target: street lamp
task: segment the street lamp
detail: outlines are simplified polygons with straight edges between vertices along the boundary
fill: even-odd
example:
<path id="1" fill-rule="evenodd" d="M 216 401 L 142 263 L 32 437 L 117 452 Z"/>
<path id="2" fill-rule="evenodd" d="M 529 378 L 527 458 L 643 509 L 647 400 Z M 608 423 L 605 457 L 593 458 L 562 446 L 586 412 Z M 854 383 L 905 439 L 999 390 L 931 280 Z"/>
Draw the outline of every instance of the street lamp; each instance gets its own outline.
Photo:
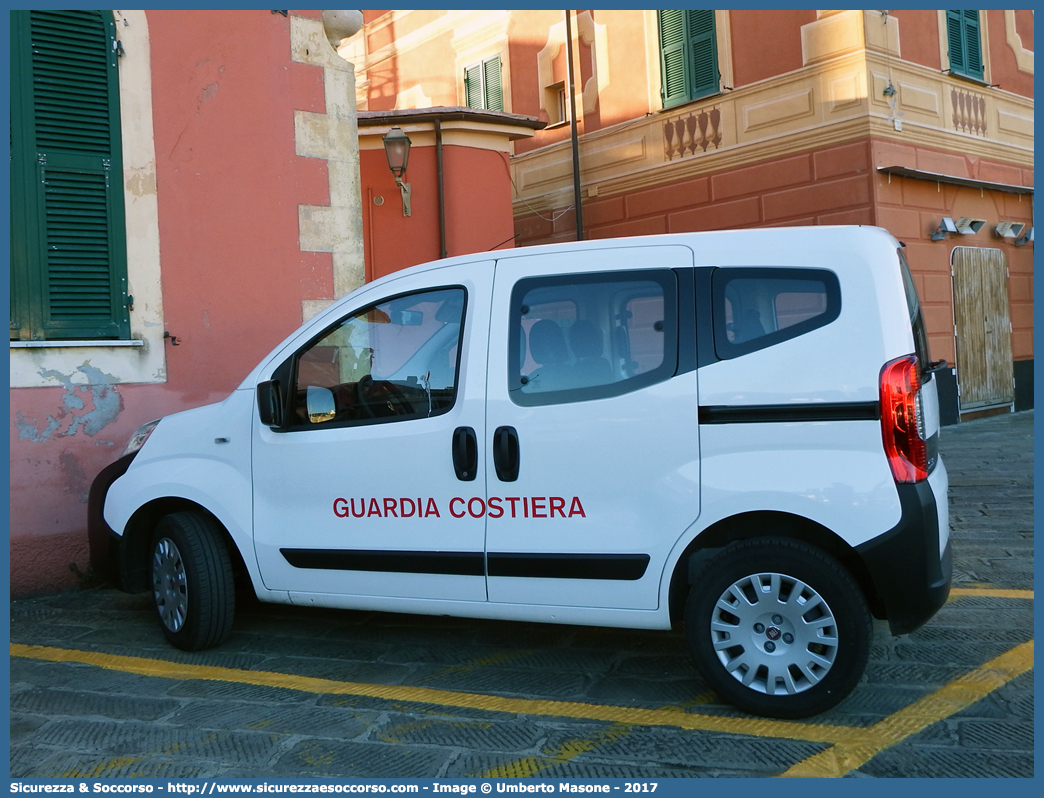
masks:
<path id="1" fill-rule="evenodd" d="M 403 206 L 403 217 L 411 216 L 410 199 L 411 188 L 409 184 L 403 182 L 402 178 L 406 172 L 411 142 L 408 136 L 397 126 L 393 126 L 390 130 L 382 139 L 389 167 L 400 190 Z"/>

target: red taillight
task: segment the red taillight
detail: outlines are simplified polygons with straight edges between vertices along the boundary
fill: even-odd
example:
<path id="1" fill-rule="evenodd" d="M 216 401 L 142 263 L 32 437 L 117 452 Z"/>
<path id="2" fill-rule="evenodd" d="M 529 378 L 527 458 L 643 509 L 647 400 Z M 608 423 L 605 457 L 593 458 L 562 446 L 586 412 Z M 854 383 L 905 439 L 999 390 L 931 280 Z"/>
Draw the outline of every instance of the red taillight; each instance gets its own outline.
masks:
<path id="1" fill-rule="evenodd" d="M 880 394 L 881 418 L 884 446 L 893 475 L 897 482 L 912 483 L 924 480 L 928 477 L 926 444 L 924 438 L 924 423 L 919 392 L 920 388 L 918 361 L 916 355 L 908 355 L 885 364 L 880 374 Z"/>

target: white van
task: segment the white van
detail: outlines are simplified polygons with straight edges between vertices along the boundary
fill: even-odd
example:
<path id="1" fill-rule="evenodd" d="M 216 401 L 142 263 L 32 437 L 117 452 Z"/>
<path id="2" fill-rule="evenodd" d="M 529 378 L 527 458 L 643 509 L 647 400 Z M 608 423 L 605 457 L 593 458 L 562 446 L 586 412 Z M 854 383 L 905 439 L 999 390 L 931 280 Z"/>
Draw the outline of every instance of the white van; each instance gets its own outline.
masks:
<path id="1" fill-rule="evenodd" d="M 365 285 L 313 319 L 275 348 L 225 401 L 147 423 L 92 487 L 90 507 L 91 562 L 126 591 L 152 590 L 164 633 L 173 645 L 193 651 L 222 643 L 233 626 L 234 572 L 240 571 L 262 601 L 328 607 L 653 629 L 684 625 L 695 662 L 718 694 L 753 713 L 795 718 L 821 712 L 845 698 L 864 673 L 874 617 L 887 619 L 893 634 L 909 633 L 930 618 L 947 599 L 951 574 L 946 472 L 938 455 L 938 393 L 919 304 L 900 242 L 877 227 L 809 227 L 713 232 L 561 244 L 458 257 L 407 269 Z"/>

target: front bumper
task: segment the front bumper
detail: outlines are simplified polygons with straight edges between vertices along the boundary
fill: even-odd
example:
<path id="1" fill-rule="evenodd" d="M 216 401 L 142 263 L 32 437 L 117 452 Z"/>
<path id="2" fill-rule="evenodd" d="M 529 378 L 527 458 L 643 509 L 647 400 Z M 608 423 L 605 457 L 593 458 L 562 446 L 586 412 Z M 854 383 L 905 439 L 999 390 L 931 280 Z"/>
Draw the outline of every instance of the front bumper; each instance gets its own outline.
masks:
<path id="1" fill-rule="evenodd" d="M 930 480 L 918 483 L 897 485 L 902 515 L 898 524 L 886 533 L 857 547 L 856 551 L 862 558 L 869 572 L 892 633 L 897 635 L 910 633 L 924 624 L 944 605 L 948 597 L 952 578 L 952 552 L 947 530 L 941 530 L 941 524 L 948 524 L 947 506 L 940 508 Z M 942 502 L 946 502 L 946 479 L 942 477 Z M 940 540 L 946 542 L 940 554 Z"/>
<path id="2" fill-rule="evenodd" d="M 88 500 L 88 532 L 90 555 L 90 563 L 93 571 L 115 583 L 119 589 L 126 590 L 124 575 L 127 573 L 126 553 L 122 536 L 116 533 L 105 521 L 103 511 L 108 490 L 115 481 L 125 474 L 137 452 L 123 456 L 102 470 L 92 483 Z"/>

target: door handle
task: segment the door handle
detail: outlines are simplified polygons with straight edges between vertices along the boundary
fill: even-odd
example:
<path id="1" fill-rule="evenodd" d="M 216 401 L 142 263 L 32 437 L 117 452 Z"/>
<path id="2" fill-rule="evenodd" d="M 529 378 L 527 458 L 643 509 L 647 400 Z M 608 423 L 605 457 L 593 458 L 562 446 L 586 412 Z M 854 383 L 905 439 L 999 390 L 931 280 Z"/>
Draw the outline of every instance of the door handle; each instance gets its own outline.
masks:
<path id="1" fill-rule="evenodd" d="M 498 478 L 503 482 L 512 482 L 517 480 L 519 474 L 520 458 L 519 442 L 517 432 L 513 427 L 503 426 L 495 431 L 493 439 L 493 459 Z"/>
<path id="2" fill-rule="evenodd" d="M 477 468 L 477 438 L 474 430 L 469 427 L 459 427 L 453 432 L 452 443 L 452 459 L 457 478 L 462 481 L 471 481 L 475 479 Z"/>

